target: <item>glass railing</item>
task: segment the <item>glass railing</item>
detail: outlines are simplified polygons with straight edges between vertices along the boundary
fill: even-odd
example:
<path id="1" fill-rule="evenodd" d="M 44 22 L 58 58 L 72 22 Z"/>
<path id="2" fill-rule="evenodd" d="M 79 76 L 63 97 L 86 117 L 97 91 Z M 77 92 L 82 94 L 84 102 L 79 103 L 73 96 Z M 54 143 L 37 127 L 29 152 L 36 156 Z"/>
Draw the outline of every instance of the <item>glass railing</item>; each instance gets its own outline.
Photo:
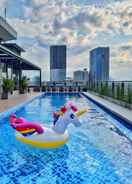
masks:
<path id="1" fill-rule="evenodd" d="M 132 104 L 132 81 L 95 81 L 97 82 L 92 82 L 88 84 L 88 89 L 97 93 L 98 93 L 103 96 L 107 96 L 113 98 L 117 100 L 126 102 L 127 103 Z"/>

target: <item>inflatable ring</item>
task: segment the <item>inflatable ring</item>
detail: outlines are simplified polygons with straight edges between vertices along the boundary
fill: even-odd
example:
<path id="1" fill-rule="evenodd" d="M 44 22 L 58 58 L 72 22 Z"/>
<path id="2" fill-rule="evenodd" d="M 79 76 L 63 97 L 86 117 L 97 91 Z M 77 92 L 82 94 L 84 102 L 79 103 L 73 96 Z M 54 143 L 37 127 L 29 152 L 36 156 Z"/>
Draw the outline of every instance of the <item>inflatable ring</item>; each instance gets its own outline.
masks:
<path id="1" fill-rule="evenodd" d="M 68 107 L 62 107 L 58 115 L 58 112 L 53 114 L 54 116 L 53 126 L 52 126 L 49 128 L 44 126 L 37 123 L 31 122 L 26 121 L 24 118 L 17 118 L 15 114 L 11 114 L 10 117 L 10 126 L 16 130 L 16 139 L 25 144 L 33 146 L 33 147 L 50 149 L 53 148 L 57 148 L 64 145 L 68 140 L 69 136 L 67 128 L 69 124 L 73 124 L 76 127 L 80 127 L 81 125 L 79 118 L 82 115 L 86 112 L 88 111 L 84 109 L 84 110 L 77 111 L 77 108 L 71 103 L 70 103 L 66 106 Z"/>
<path id="2" fill-rule="evenodd" d="M 54 132 L 51 128 L 43 127 L 44 131 L 44 133 L 42 134 L 36 134 L 38 133 L 29 136 L 25 136 L 18 132 L 16 134 L 16 139 L 23 143 L 30 145 L 34 147 L 41 148 L 51 149 L 52 148 L 57 148 L 64 145 L 68 140 L 69 136 L 67 129 L 64 134 L 61 134 L 61 135 Z"/>

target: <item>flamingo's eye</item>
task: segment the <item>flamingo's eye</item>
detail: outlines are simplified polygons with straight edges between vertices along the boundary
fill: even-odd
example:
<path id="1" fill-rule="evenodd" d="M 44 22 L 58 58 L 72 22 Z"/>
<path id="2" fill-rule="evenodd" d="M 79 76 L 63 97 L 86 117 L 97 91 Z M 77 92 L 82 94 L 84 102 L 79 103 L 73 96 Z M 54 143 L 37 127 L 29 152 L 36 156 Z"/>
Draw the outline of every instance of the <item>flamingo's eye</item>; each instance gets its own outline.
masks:
<path id="1" fill-rule="evenodd" d="M 72 119 L 74 119 L 75 115 L 73 114 L 71 114 L 70 117 Z"/>

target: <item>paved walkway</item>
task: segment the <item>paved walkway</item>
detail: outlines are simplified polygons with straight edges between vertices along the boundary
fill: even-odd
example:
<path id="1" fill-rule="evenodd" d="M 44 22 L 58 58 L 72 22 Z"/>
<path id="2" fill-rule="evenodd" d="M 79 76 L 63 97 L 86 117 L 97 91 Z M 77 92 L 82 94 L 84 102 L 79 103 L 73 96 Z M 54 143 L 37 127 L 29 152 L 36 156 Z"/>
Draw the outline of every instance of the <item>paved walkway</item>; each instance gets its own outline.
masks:
<path id="1" fill-rule="evenodd" d="M 88 96 L 94 100 L 98 102 L 105 107 L 111 111 L 115 114 L 119 115 L 121 117 L 126 120 L 130 123 L 132 124 L 132 110 L 130 110 L 121 106 L 118 105 L 107 100 L 100 97 L 89 92 L 84 92 L 84 94 Z"/>
<path id="2" fill-rule="evenodd" d="M 20 104 L 24 102 L 33 98 L 34 97 L 39 95 L 41 93 L 35 92 L 30 92 L 32 93 L 23 94 L 19 94 L 17 93 L 10 96 L 9 94 L 9 99 L 5 100 L 1 100 L 0 98 L 0 113 L 5 111 L 12 107 L 16 107 L 15 106 Z"/>

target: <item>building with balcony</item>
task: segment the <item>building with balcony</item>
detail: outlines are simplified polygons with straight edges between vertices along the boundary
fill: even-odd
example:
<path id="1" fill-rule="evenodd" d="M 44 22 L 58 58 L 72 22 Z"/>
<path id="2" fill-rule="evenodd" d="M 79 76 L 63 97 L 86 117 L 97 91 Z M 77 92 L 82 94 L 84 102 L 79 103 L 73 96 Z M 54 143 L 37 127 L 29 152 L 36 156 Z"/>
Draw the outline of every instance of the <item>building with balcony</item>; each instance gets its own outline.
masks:
<path id="1" fill-rule="evenodd" d="M 66 62 L 67 58 L 66 57 L 66 53 L 67 49 L 65 45 L 53 45 L 55 46 L 50 46 L 50 81 L 62 81 L 66 80 Z"/>

